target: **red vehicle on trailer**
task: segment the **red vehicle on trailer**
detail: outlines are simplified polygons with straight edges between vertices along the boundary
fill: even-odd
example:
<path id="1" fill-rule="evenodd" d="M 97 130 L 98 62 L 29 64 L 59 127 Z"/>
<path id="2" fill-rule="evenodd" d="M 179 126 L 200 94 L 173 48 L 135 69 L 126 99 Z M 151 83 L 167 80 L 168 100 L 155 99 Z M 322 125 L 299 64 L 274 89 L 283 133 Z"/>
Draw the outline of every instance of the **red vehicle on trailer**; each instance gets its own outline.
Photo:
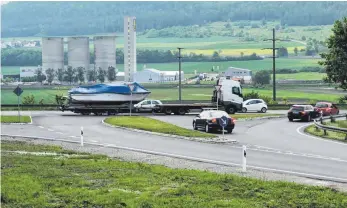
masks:
<path id="1" fill-rule="evenodd" d="M 339 114 L 339 110 L 337 106 L 335 104 L 328 102 L 317 102 L 315 106 L 315 108 L 316 108 L 320 111 L 322 111 L 323 115 L 324 116 L 335 115 Z"/>

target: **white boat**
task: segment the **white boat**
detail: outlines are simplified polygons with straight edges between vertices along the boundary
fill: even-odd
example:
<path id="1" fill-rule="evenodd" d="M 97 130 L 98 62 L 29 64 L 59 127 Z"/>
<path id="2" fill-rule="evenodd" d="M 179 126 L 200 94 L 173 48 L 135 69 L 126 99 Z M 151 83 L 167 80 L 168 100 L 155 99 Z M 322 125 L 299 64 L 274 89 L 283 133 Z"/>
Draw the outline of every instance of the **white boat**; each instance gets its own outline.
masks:
<path id="1" fill-rule="evenodd" d="M 135 82 L 131 83 L 111 84 L 98 84 L 90 86 L 80 86 L 76 88 L 72 88 L 69 92 L 69 97 L 73 103 L 90 103 L 115 104 L 119 104 L 126 103 L 131 101 L 135 104 L 145 99 L 151 92 L 146 89 L 142 86 Z"/>

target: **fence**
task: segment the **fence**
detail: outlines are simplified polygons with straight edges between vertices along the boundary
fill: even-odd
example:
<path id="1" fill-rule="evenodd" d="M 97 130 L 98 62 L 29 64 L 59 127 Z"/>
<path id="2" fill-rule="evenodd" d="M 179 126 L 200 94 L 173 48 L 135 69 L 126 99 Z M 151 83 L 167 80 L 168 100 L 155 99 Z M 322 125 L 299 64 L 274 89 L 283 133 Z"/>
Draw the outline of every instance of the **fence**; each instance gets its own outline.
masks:
<path id="1" fill-rule="evenodd" d="M 324 131 L 324 135 L 327 135 L 327 131 L 330 131 L 340 133 L 344 133 L 345 135 L 345 140 L 347 140 L 347 130 L 346 128 L 342 128 L 333 126 L 325 125 L 323 123 L 324 119 L 325 120 L 331 119 L 329 120 L 333 123 L 337 121 L 335 120 L 338 118 L 346 118 L 347 121 L 347 114 L 340 114 L 342 115 L 338 115 L 326 117 L 322 117 L 319 119 L 319 123 L 317 120 L 314 120 L 314 125 L 315 123 L 316 130 L 321 129 Z"/>

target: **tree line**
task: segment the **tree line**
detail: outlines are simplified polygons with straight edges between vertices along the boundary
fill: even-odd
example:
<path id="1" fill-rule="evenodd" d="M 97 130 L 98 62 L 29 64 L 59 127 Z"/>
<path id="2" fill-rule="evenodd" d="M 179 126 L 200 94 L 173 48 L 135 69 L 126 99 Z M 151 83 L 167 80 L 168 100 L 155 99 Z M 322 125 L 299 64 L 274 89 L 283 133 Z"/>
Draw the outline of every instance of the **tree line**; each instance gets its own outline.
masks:
<path id="1" fill-rule="evenodd" d="M 115 67 L 111 66 L 106 70 L 100 68 L 91 70 L 87 70 L 83 67 L 74 68 L 68 65 L 67 69 L 59 69 L 55 70 L 51 68 L 46 69 L 44 72 L 42 68 L 38 68 L 35 72 L 35 77 L 23 77 L 21 81 L 24 82 L 38 82 L 42 84 L 45 80 L 50 85 L 55 81 L 53 80 L 57 80 L 61 83 L 63 82 L 74 83 L 79 83 L 81 84 L 86 82 L 86 78 L 88 82 L 94 82 L 99 81 L 102 83 L 106 81 L 106 77 L 108 81 L 115 81 L 117 73 Z"/>
<path id="2" fill-rule="evenodd" d="M 230 20 L 234 22 L 238 21 L 247 20 L 258 21 L 262 20 L 271 21 L 280 21 L 282 25 L 294 26 L 319 25 L 333 24 L 335 20 L 347 15 L 347 2 L 341 2 L 231 2 L 96 2 L 10 2 L 1 6 L 2 22 L 1 37 L 10 37 L 45 36 L 60 36 L 83 35 L 99 33 L 106 33 L 123 32 L 123 20 L 125 15 L 136 16 L 137 20 L 136 28 L 138 32 L 153 29 L 161 29 L 174 26 L 203 25 L 207 23 L 219 21 L 226 21 Z"/>
<path id="3" fill-rule="evenodd" d="M 2 49 L 1 58 L 1 66 L 36 66 L 42 64 L 42 54 L 41 50 L 32 50 L 18 49 Z M 169 50 L 165 51 L 157 50 L 137 50 L 137 63 L 162 63 L 177 62 L 178 52 L 175 51 L 173 52 Z M 263 59 L 254 53 L 250 55 L 238 57 L 226 56 L 222 56 L 216 51 L 210 56 L 201 54 L 191 53 L 187 55 L 183 55 L 183 60 L 186 62 L 205 62 L 236 61 L 259 60 Z M 116 63 L 120 64 L 124 64 L 124 54 L 122 49 L 116 49 Z M 93 64 L 95 60 L 95 56 L 94 52 L 90 52 L 90 63 Z M 67 65 L 68 63 L 68 56 L 66 51 L 64 54 L 64 64 Z"/>

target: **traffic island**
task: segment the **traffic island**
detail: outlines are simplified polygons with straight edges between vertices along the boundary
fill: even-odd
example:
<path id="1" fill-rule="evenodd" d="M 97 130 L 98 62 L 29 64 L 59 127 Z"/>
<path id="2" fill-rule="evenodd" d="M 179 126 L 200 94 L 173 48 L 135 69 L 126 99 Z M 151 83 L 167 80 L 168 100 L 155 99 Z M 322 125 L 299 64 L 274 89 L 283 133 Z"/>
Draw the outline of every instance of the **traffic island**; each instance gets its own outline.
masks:
<path id="1" fill-rule="evenodd" d="M 15 115 L 7 116 L 1 115 L 1 123 L 4 124 L 27 124 L 32 122 L 32 120 L 30 116 L 28 116 L 24 115 L 19 117 L 18 115 L 14 116 Z"/>
<path id="2" fill-rule="evenodd" d="M 177 126 L 176 125 L 150 118 L 141 116 L 118 116 L 116 117 L 110 117 L 103 120 L 102 123 L 111 127 L 119 128 L 137 132 L 153 134 L 161 136 L 167 136 L 177 138 L 181 138 L 190 140 L 194 140 L 206 142 L 218 143 L 223 142 L 221 143 L 230 142 L 237 142 L 234 140 L 230 140 L 218 137 L 217 135 L 205 133 L 203 132 L 191 130 Z"/>
<path id="3" fill-rule="evenodd" d="M 304 132 L 311 135 L 316 136 L 323 138 L 328 139 L 339 141 L 347 143 L 346 134 L 342 133 L 334 132 L 330 131 L 326 131 L 326 135 L 323 130 L 319 129 L 316 129 L 315 125 L 313 124 L 305 128 Z M 325 125 L 328 125 L 343 128 L 347 128 L 347 121 L 344 121 L 340 120 L 333 123 L 331 122 L 326 122 Z"/>
<path id="4" fill-rule="evenodd" d="M 319 186 L 311 186 L 296 184 L 292 182 L 270 181 L 238 176 L 233 174 L 221 174 L 205 171 L 186 169 L 169 168 L 162 165 L 152 165 L 137 161 L 130 162 L 100 154 L 81 153 L 68 146 L 64 148 L 50 145 L 37 145 L 27 142 L 1 140 L 2 163 L 1 202 L 4 207 L 343 207 L 347 207 L 346 193 L 330 188 L 326 188 Z"/>

